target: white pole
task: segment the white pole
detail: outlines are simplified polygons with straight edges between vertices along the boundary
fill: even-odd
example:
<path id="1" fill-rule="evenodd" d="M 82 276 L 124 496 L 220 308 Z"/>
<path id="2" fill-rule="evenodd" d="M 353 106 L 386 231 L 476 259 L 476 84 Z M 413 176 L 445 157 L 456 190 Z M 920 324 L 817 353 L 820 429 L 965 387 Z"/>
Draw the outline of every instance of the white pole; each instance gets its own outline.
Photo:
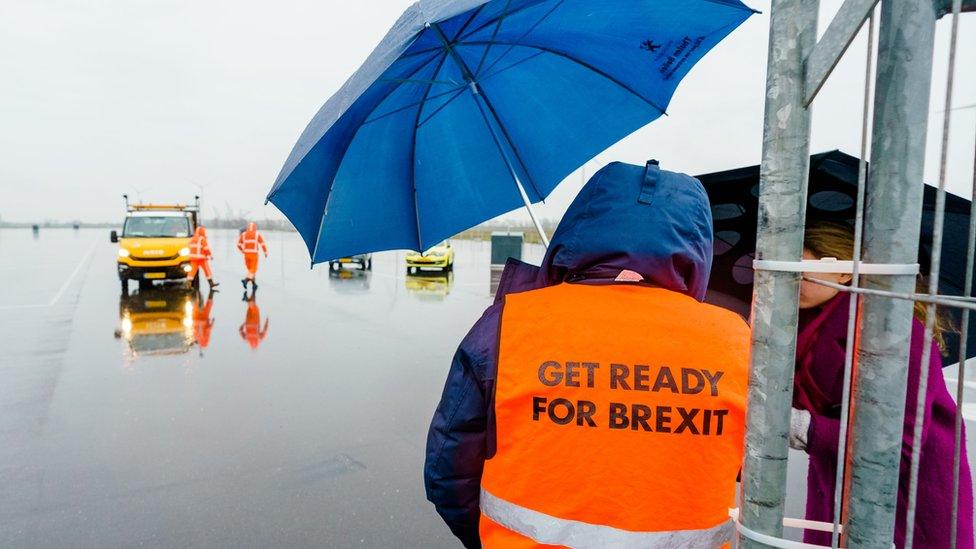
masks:
<path id="1" fill-rule="evenodd" d="M 511 165 L 509 163 L 509 169 L 511 170 L 511 174 L 517 186 L 529 215 L 539 234 L 545 248 L 549 248 L 550 242 L 543 228 L 534 211 L 533 207 L 525 190 L 520 180 Z"/>

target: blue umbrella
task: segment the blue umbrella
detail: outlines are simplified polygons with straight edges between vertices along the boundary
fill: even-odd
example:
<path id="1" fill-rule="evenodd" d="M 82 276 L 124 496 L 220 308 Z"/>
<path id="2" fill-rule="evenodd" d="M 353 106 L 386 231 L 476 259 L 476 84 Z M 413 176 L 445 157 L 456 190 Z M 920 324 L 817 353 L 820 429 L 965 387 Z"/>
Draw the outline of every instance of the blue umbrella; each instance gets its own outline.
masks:
<path id="1" fill-rule="evenodd" d="M 300 137 L 267 197 L 296 227 L 309 248 L 313 264 L 352 254 L 394 249 L 425 250 L 453 234 L 525 204 L 541 233 L 530 203 L 544 200 L 558 183 L 593 156 L 663 114 L 680 80 L 709 50 L 755 12 L 737 0 L 423 0 L 409 7 L 358 71 L 322 107 Z"/>

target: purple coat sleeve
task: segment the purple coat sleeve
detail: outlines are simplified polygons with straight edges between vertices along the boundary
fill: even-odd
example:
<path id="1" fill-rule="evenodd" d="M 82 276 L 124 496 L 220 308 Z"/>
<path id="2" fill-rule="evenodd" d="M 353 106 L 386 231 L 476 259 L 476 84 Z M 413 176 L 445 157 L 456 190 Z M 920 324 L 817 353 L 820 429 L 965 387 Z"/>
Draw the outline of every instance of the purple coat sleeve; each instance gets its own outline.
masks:
<path id="1" fill-rule="evenodd" d="M 919 377 L 924 335 L 924 329 L 919 322 L 913 320 L 913 330 L 909 361 L 909 367 L 902 448 L 901 474 L 907 477 L 913 444 L 912 437 L 914 430 L 919 384 Z M 839 419 L 813 413 L 808 436 L 808 454 L 827 459 L 836 459 L 840 426 Z M 933 341 L 928 372 L 928 388 L 926 396 L 924 426 L 929 423 L 934 402 L 939 392 L 939 388 L 945 386 L 942 378 L 941 361 L 939 349 Z M 923 429 L 920 444 L 924 444 L 928 434 L 927 429 Z"/>
<path id="2" fill-rule="evenodd" d="M 428 435 L 425 466 L 425 485 L 427 497 L 454 534 L 467 548 L 481 548 L 478 530 L 480 517 L 480 484 L 484 463 L 488 454 L 490 432 L 489 425 L 490 405 L 496 369 L 501 303 L 489 308 L 464 339 L 455 354 L 440 402 L 433 417 Z"/>

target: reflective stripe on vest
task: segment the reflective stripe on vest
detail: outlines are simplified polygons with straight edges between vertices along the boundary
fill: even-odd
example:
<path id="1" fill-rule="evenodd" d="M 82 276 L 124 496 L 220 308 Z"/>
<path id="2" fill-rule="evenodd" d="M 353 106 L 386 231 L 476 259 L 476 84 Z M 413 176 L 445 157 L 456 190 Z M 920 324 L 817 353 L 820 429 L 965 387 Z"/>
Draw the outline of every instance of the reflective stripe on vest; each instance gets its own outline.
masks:
<path id="1" fill-rule="evenodd" d="M 258 253 L 259 250 L 258 245 L 259 241 L 256 235 L 249 238 L 242 237 L 241 243 L 243 248 L 244 253 Z M 243 233 L 245 237 L 248 233 Z"/>
<path id="2" fill-rule="evenodd" d="M 581 549 L 610 547 L 624 549 L 634 548 L 649 549 L 694 549 L 718 547 L 730 541 L 734 530 L 732 521 L 728 520 L 708 529 L 647 532 L 634 532 L 606 526 L 558 518 L 523 507 L 501 499 L 482 489 L 480 500 L 481 512 L 493 521 L 538 543 L 550 545 L 557 545 Z"/>
<path id="3" fill-rule="evenodd" d="M 493 404 L 497 452 L 485 464 L 480 486 L 490 495 L 527 513 L 485 513 L 485 523 L 499 521 L 480 531 L 485 548 L 510 547 L 507 532 L 540 540 L 536 543 L 584 546 L 630 545 L 671 547 L 675 546 L 720 547 L 743 453 L 745 405 L 748 381 L 749 328 L 740 316 L 673 291 L 636 284 L 564 284 L 506 296 L 502 311 Z M 538 526 L 557 524 L 551 537 Z"/>
<path id="4" fill-rule="evenodd" d="M 202 239 L 198 239 L 194 237 L 189 244 L 190 253 L 189 258 L 192 259 L 204 259 L 207 257 L 204 250 L 205 247 Z"/>

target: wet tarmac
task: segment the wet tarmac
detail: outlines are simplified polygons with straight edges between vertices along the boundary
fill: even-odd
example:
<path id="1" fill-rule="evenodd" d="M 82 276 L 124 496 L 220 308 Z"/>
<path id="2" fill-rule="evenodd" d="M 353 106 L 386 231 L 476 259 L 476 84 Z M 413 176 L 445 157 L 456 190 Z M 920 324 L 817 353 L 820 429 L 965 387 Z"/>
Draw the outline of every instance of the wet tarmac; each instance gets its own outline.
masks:
<path id="1" fill-rule="evenodd" d="M 0 235 L 0 547 L 208 546 L 213 547 L 458 547 L 423 495 L 422 466 L 427 427 L 457 343 L 491 300 L 488 243 L 454 241 L 456 261 L 454 273 L 407 276 L 402 252 L 373 255 L 373 270 L 330 273 L 324 264 L 309 270 L 307 252 L 295 233 L 265 233 L 272 255 L 260 265 L 257 295 L 245 294 L 239 281 L 244 265 L 234 245 L 236 232 L 211 231 L 215 276 L 222 285 L 213 297 L 176 287 L 122 291 L 115 271 L 116 246 L 109 242 L 107 230 L 7 230 Z M 802 501 L 803 476 L 793 475 L 791 502 Z M 542 248 L 526 246 L 526 260 L 538 262 Z M 967 396 L 976 403 L 976 389 Z"/>

